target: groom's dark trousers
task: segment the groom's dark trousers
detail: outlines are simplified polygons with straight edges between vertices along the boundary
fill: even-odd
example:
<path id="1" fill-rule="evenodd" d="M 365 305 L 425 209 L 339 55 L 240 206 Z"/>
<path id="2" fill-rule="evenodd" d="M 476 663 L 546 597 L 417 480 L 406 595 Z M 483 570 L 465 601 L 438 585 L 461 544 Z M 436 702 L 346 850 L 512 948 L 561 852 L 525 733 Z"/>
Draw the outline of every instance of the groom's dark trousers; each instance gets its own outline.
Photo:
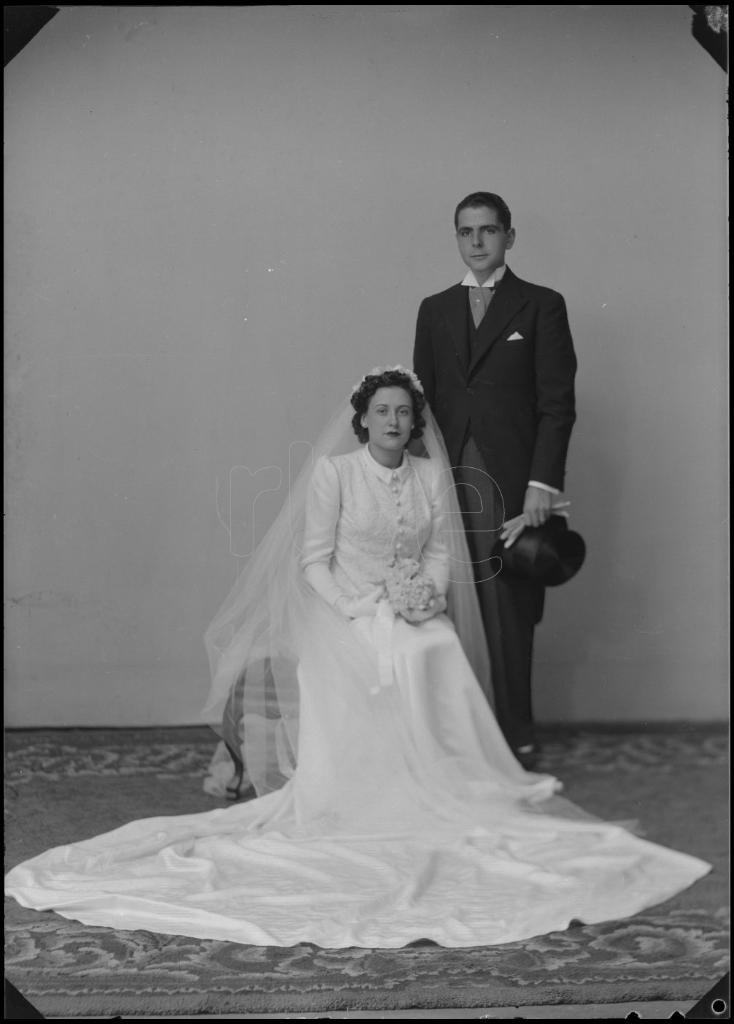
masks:
<path id="1" fill-rule="evenodd" d="M 460 284 L 422 301 L 418 316 L 413 363 L 446 443 L 455 476 L 475 573 L 476 586 L 490 654 L 492 681 L 481 680 L 509 744 L 516 748 L 533 741 L 531 670 L 534 627 L 543 615 L 544 589 L 533 582 L 510 578 L 490 556 L 502 522 L 521 513 L 528 484 L 533 480 L 562 492 L 569 439 L 575 418 L 574 387 L 576 361 L 563 298 L 552 290 L 519 280 L 508 267 L 478 328 L 474 325 L 469 309 L 468 289 Z"/>

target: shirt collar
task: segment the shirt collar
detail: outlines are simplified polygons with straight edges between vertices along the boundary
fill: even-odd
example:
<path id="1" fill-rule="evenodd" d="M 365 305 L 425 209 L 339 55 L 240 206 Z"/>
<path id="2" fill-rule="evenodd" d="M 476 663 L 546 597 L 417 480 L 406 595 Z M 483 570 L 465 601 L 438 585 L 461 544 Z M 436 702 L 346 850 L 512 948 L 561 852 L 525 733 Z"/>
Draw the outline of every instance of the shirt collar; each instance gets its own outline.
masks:
<path id="1" fill-rule="evenodd" d="M 485 288 L 493 288 L 502 278 L 507 268 L 505 263 L 495 270 L 485 282 L 481 286 Z M 473 272 L 470 269 L 460 284 L 469 287 L 480 287 Z"/>
<path id="2" fill-rule="evenodd" d="M 408 474 L 410 466 L 410 457 L 408 452 L 404 450 L 403 455 L 403 459 L 401 465 L 393 469 L 383 466 L 377 462 L 370 452 L 367 444 L 365 444 L 362 452 L 364 461 L 368 468 L 379 478 L 387 483 L 391 482 L 395 473 L 401 478 Z"/>

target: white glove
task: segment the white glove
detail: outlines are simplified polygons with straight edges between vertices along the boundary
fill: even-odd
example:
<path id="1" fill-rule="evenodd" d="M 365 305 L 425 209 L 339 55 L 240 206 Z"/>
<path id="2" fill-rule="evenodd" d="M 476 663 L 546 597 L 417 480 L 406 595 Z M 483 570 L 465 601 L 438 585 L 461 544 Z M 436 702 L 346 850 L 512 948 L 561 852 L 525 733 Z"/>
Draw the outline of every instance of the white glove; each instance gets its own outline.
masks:
<path id="1" fill-rule="evenodd" d="M 350 619 L 367 616 L 375 616 L 378 604 L 383 595 L 383 587 L 379 586 L 367 595 L 360 597 L 350 597 L 343 595 L 338 598 L 334 604 L 334 608 L 341 614 Z"/>

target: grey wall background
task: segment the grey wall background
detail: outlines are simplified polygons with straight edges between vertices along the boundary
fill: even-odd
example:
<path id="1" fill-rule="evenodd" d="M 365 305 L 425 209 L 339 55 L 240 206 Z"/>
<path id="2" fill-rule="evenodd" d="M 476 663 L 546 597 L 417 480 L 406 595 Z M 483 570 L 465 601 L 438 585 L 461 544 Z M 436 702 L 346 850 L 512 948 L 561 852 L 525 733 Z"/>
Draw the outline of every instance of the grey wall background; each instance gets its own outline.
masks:
<path id="1" fill-rule="evenodd" d="M 195 723 L 209 682 L 202 634 L 241 566 L 252 537 L 242 517 L 257 490 L 276 487 L 292 441 L 313 440 L 348 387 L 376 362 L 409 362 L 419 299 L 462 278 L 452 230 L 452 206 L 469 190 L 498 190 L 512 207 L 519 237 L 509 261 L 516 273 L 564 292 L 579 356 L 578 421 L 567 470 L 574 524 L 588 540 L 588 563 L 576 579 L 551 595 L 537 642 L 536 705 L 541 720 L 711 719 L 725 716 L 727 540 L 724 73 L 691 37 L 687 6 L 396 6 L 64 8 L 7 68 L 5 88 L 6 488 L 6 720 L 9 725 Z M 254 534 L 261 535 L 285 485 L 256 505 Z"/>

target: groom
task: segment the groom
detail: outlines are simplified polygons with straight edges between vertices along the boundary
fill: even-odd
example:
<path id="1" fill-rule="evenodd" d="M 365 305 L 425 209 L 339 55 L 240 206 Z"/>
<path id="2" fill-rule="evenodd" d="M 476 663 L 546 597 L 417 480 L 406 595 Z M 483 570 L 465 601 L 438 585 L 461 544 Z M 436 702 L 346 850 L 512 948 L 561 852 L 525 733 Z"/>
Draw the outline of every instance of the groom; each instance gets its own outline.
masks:
<path id="1" fill-rule="evenodd" d="M 563 298 L 555 291 L 518 279 L 505 263 L 505 254 L 516 242 L 510 211 L 502 197 L 481 191 L 468 196 L 458 204 L 454 217 L 459 254 L 469 270 L 461 283 L 423 300 L 418 313 L 413 364 L 445 440 L 457 484 L 490 655 L 494 709 L 499 723 L 518 760 L 530 769 L 535 764 L 536 748 L 531 707 L 531 670 L 534 627 L 542 617 L 545 589 L 535 582 L 508 577 L 489 556 L 499 536 L 511 542 L 523 525 L 539 526 L 547 520 L 563 486 L 567 449 L 575 417 L 574 384 L 576 361 Z M 522 514 L 519 524 L 507 523 Z"/>

